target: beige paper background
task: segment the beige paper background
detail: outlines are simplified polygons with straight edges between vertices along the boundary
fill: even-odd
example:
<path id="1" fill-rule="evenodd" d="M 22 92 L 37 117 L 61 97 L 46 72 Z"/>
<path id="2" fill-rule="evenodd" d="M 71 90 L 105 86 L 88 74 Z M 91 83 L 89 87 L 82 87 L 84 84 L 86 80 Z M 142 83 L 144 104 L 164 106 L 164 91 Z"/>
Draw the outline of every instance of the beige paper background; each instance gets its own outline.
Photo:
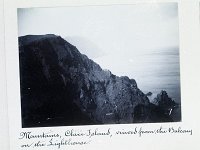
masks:
<path id="1" fill-rule="evenodd" d="M 5 64 L 5 59 L 4 42 L 4 11 L 3 7 L 4 5 L 3 0 L 0 0 L 0 120 L 0 149 L 3 150 L 7 150 L 8 148 L 8 122 L 7 109 L 6 92 L 6 87 Z"/>
<path id="2" fill-rule="evenodd" d="M 199 58 L 200 54 L 199 39 L 200 35 L 199 28 L 199 0 L 109 0 L 111 1 L 103 0 L 100 1 L 88 0 L 83 1 L 79 0 L 58 0 L 60 1 L 52 0 L 53 1 L 47 0 L 6 0 L 5 5 L 5 35 L 6 57 L 6 67 L 7 89 L 7 97 L 9 117 L 9 128 L 10 150 L 20 150 L 20 145 L 22 141 L 18 139 L 21 131 L 32 131 L 35 133 L 41 133 L 44 131 L 48 131 L 52 130 L 55 132 L 61 133 L 69 129 L 85 130 L 98 128 L 102 130 L 110 128 L 113 130 L 118 130 L 123 129 L 130 130 L 137 126 L 143 127 L 147 129 L 153 129 L 158 128 L 162 125 L 164 127 L 169 127 L 173 126 L 176 127 L 180 126 L 184 129 L 193 129 L 193 135 L 191 136 L 186 134 L 162 135 L 150 135 L 139 138 L 138 136 L 116 136 L 111 138 L 99 137 L 93 140 L 91 144 L 83 146 L 67 146 L 62 149 L 75 149 L 79 150 L 92 149 L 98 150 L 99 149 L 121 149 L 162 150 L 175 149 L 186 150 L 190 149 L 195 150 L 200 150 L 200 144 L 199 140 L 200 136 L 200 132 L 199 128 L 200 122 L 199 115 L 200 111 L 199 89 L 200 91 L 200 74 L 199 67 L 200 63 Z M 179 2 L 180 45 L 181 80 L 182 123 L 164 123 L 142 124 L 116 125 L 88 126 L 65 127 L 43 128 L 39 128 L 21 129 L 21 116 L 20 112 L 21 108 L 20 103 L 19 75 L 18 48 L 17 39 L 18 35 L 17 30 L 17 7 L 45 7 L 68 6 L 102 5 L 111 4 L 128 4 L 143 3 L 146 2 L 150 3 L 161 2 Z M 45 148 L 40 148 L 44 150 L 56 149 L 54 148 Z"/>

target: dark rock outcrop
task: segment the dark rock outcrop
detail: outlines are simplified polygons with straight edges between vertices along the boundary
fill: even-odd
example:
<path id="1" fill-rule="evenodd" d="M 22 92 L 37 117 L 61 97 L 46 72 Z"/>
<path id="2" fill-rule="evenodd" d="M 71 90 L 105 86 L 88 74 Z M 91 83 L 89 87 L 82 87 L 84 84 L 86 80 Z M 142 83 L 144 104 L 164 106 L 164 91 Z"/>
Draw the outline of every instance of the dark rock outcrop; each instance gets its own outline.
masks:
<path id="1" fill-rule="evenodd" d="M 180 105 L 178 104 L 169 97 L 166 91 L 161 91 L 154 100 L 153 102 L 148 105 L 146 105 L 140 104 L 135 107 L 134 112 L 134 122 L 138 122 L 142 123 L 147 122 L 168 122 L 179 121 L 181 120 Z"/>
<path id="2" fill-rule="evenodd" d="M 152 92 L 148 92 L 147 94 L 146 92 L 146 96 L 152 96 Z"/>
<path id="3" fill-rule="evenodd" d="M 180 121 L 181 119 L 181 113 L 180 104 L 177 103 L 169 97 L 166 91 L 162 91 L 156 96 L 158 97 L 154 98 L 154 102 L 153 103 L 158 106 L 158 107 L 164 111 L 164 115 L 165 114 L 169 116 L 174 120 L 172 121 Z"/>
<path id="4" fill-rule="evenodd" d="M 140 122 L 146 122 L 146 118 L 142 118 L 140 112 L 143 108 L 147 108 L 154 112 L 157 112 L 152 107 L 147 97 L 137 86 L 136 81 L 125 76 L 120 78 L 109 71 L 102 70 L 100 66 L 85 55 L 81 54 L 77 49 L 77 48 L 66 41 L 59 36 L 51 35 L 29 35 L 27 36 L 19 37 L 20 76 L 21 96 L 22 118 L 22 126 L 25 127 L 51 126 L 97 124 L 120 123 L 129 123 L 136 122 L 138 117 Z"/>
<path id="5" fill-rule="evenodd" d="M 162 91 L 156 96 L 158 97 L 154 98 L 154 104 L 159 106 L 160 107 L 164 109 L 168 109 L 176 105 L 175 101 L 172 100 L 168 95 L 166 91 Z"/>
<path id="6" fill-rule="evenodd" d="M 147 123 L 164 122 L 173 122 L 173 120 L 167 113 L 166 115 L 164 110 L 165 109 L 163 109 L 158 106 L 155 105 L 151 103 L 150 104 L 145 106 L 146 105 L 141 104 L 137 105 L 134 110 L 134 122 L 137 123 Z"/>

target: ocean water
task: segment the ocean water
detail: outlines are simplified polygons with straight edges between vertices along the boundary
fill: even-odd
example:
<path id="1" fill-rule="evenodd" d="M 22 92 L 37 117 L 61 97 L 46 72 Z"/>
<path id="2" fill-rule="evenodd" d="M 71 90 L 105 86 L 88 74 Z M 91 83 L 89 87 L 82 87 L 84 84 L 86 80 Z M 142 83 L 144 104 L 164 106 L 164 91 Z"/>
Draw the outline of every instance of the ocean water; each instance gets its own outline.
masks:
<path id="1" fill-rule="evenodd" d="M 154 52 L 150 54 L 142 55 L 138 56 L 138 59 L 143 59 L 143 65 L 140 65 L 142 71 L 144 69 L 143 73 L 138 70 L 136 79 L 138 83 L 138 87 L 145 93 L 149 91 L 153 93 L 153 95 L 149 98 L 152 99 L 162 90 L 166 90 L 169 96 L 174 100 L 179 103 L 180 103 L 181 99 L 180 92 L 180 70 L 179 55 L 178 51 L 171 51 L 173 50 L 166 52 Z M 134 76 L 133 74 L 130 76 Z"/>
<path id="2" fill-rule="evenodd" d="M 94 59 L 94 61 L 98 63 L 101 67 L 105 69 L 109 69 L 113 74 L 120 76 L 127 76 L 136 80 L 139 88 L 145 93 L 151 92 L 154 93 L 149 98 L 151 102 L 161 90 L 165 90 L 172 99 L 178 103 L 181 103 L 180 82 L 180 73 L 179 52 L 179 48 L 168 48 L 170 49 L 152 50 L 148 50 L 140 52 L 140 51 L 128 53 L 115 54 L 107 55 Z"/>

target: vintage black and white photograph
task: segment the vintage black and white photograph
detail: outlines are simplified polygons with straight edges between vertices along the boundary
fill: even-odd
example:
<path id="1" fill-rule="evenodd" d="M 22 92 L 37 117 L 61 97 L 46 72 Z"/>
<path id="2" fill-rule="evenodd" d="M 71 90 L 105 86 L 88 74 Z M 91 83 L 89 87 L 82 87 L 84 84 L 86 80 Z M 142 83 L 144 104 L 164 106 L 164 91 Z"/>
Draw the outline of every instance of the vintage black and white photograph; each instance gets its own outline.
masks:
<path id="1" fill-rule="evenodd" d="M 167 2 L 169 3 L 143 3 L 128 5 L 75 6 L 62 7 L 30 8 L 18 8 L 18 35 L 19 57 L 20 90 L 21 102 L 21 120 L 23 128 L 34 127 L 89 125 L 118 124 L 180 122 L 181 118 L 180 66 L 179 59 L 179 28 L 178 7 L 177 3 Z"/>

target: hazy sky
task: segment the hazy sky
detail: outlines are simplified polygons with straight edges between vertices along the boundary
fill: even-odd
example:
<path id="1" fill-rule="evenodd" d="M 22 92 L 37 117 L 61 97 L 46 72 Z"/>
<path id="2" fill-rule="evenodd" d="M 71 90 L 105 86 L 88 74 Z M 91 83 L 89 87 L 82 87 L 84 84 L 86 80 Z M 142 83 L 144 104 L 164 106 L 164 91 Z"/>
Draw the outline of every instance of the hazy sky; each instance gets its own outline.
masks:
<path id="1" fill-rule="evenodd" d="M 18 9 L 18 32 L 20 36 L 31 34 L 53 34 L 60 35 L 69 42 L 74 45 L 82 52 L 98 63 L 105 69 L 110 69 L 115 75 L 126 75 L 137 80 L 142 87 L 147 87 L 148 81 L 144 82 L 146 77 L 150 73 L 163 72 L 164 67 L 165 71 L 174 72 L 179 72 L 179 60 L 170 54 L 170 60 L 167 60 L 168 56 L 163 53 L 159 57 L 152 55 L 156 52 L 163 52 L 178 53 L 179 41 L 178 14 L 178 7 L 177 3 L 149 3 L 147 4 L 125 5 L 95 6 L 65 7 L 49 8 L 32 8 Z M 177 63 L 172 67 L 167 64 L 169 61 Z M 166 61 L 166 66 L 163 62 L 164 59 Z M 148 76 L 157 76 L 152 74 Z M 145 55 L 145 57 L 141 57 L 141 55 Z M 149 80 L 149 86 L 150 84 L 150 78 Z M 178 80 L 177 78 L 173 80 Z"/>
<path id="2" fill-rule="evenodd" d="M 80 49 L 87 48 L 89 50 L 82 50 L 91 52 L 97 50 L 90 50 L 90 44 L 94 48 L 98 48 L 98 54 L 109 54 L 114 52 L 123 54 L 127 52 L 140 50 L 140 51 L 148 49 L 157 49 L 169 47 L 178 47 L 178 28 L 177 3 L 150 3 L 148 4 L 124 5 L 100 6 L 76 7 L 39 8 L 18 9 L 18 18 L 19 36 L 30 34 L 46 34 L 51 33 L 59 35 L 70 40 L 75 43 L 78 48 L 80 44 Z M 92 56 L 93 57 L 98 57 L 98 55 Z"/>

